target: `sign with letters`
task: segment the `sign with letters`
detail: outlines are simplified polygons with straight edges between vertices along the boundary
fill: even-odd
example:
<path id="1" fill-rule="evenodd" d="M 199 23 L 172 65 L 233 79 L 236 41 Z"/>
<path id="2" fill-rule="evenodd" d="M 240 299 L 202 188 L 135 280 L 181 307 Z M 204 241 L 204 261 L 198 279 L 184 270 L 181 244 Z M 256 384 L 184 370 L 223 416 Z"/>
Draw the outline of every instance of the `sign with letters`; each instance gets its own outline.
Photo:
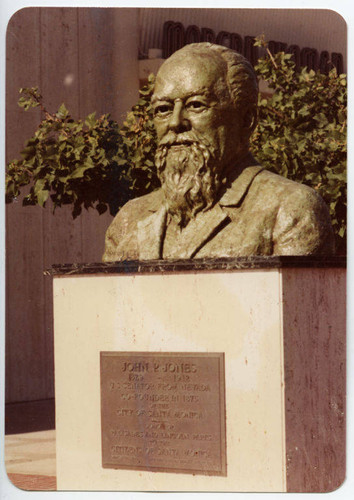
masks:
<path id="1" fill-rule="evenodd" d="M 102 436 L 102 464 L 104 468 L 110 468 L 226 476 L 226 442 L 224 353 L 101 352 L 101 414 Z"/>
<path id="2" fill-rule="evenodd" d="M 190 25 L 185 28 L 182 23 L 173 21 L 166 21 L 163 26 L 163 39 L 162 44 L 163 56 L 165 59 L 184 46 L 191 43 L 208 42 L 226 46 L 242 54 L 255 66 L 259 57 L 258 48 L 254 46 L 255 37 L 248 35 L 244 37 L 237 33 L 222 31 L 216 33 L 210 28 L 204 27 L 200 28 L 195 25 Z M 292 55 L 295 64 L 298 72 L 304 65 L 310 70 L 319 70 L 323 73 L 328 73 L 334 66 L 339 74 L 343 73 L 344 62 L 342 53 L 324 51 L 318 52 L 315 48 L 305 47 L 301 48 L 297 45 L 288 45 L 282 41 L 270 40 L 268 46 L 269 49 L 272 54 L 283 51 Z"/>

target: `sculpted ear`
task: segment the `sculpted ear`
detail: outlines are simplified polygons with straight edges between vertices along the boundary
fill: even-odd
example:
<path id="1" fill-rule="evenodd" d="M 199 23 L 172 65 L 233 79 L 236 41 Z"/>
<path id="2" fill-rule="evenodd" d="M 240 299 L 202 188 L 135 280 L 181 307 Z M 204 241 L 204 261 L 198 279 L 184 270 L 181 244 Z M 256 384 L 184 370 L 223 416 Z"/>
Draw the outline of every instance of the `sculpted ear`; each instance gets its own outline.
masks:
<path id="1" fill-rule="evenodd" d="M 243 127 L 245 131 L 245 135 L 248 135 L 248 137 L 251 135 L 257 124 L 258 118 L 257 108 L 253 106 L 252 107 L 248 107 L 245 111 L 243 121 Z"/>
<path id="2" fill-rule="evenodd" d="M 241 133 L 242 137 L 241 141 L 244 143 L 248 143 L 249 139 L 257 125 L 258 119 L 258 115 L 257 108 L 253 106 L 250 106 L 245 109 L 243 116 L 242 127 L 242 131 Z"/>

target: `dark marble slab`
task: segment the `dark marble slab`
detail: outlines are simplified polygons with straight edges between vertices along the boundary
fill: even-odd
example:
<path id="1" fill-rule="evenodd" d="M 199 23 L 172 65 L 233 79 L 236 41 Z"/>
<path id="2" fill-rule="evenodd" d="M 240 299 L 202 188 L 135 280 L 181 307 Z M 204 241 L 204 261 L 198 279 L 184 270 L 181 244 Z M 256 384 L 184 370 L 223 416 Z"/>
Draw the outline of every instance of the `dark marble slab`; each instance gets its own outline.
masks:
<path id="1" fill-rule="evenodd" d="M 103 263 L 77 263 L 53 265 L 50 270 L 45 271 L 45 275 L 54 275 L 102 274 L 153 273 L 196 271 L 206 271 L 229 270 L 283 268 L 346 268 L 346 256 L 272 256 L 268 257 L 258 256 L 251 257 L 226 258 L 204 259 L 155 260 L 143 261 L 126 261 Z"/>

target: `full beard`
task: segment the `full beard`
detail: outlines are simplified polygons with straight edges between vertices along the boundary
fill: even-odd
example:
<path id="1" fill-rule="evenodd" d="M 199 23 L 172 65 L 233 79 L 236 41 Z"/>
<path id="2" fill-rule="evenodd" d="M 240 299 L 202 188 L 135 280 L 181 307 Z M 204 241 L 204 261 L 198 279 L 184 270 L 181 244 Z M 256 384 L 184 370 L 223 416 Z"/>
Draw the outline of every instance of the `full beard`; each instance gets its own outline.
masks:
<path id="1" fill-rule="evenodd" d="M 171 131 L 160 143 L 155 156 L 155 163 L 164 194 L 167 211 L 181 228 L 186 226 L 189 222 L 198 212 L 210 209 L 216 201 L 216 197 L 221 181 L 216 165 L 215 152 L 212 147 L 190 132 L 177 135 Z"/>

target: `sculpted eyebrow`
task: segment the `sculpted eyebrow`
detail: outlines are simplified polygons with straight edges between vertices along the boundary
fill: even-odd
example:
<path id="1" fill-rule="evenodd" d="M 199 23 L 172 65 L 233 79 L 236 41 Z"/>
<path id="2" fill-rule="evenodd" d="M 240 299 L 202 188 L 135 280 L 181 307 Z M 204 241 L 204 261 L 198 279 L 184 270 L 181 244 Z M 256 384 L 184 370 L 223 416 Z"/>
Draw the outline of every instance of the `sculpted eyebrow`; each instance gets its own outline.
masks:
<path id="1" fill-rule="evenodd" d="M 187 100 L 192 97 L 196 96 L 211 97 L 216 97 L 207 89 L 199 89 L 197 90 L 192 92 L 185 96 L 183 100 Z M 151 103 L 153 104 L 158 101 L 171 102 L 172 102 L 176 99 L 173 99 L 169 96 L 160 96 L 155 94 L 152 96 Z"/>
<path id="2" fill-rule="evenodd" d="M 151 99 L 151 103 L 153 104 L 158 101 L 163 101 L 172 102 L 172 99 L 169 98 L 164 96 L 153 95 Z"/>
<path id="3" fill-rule="evenodd" d="M 200 89 L 194 92 L 191 92 L 187 97 L 187 99 L 194 96 L 201 96 L 208 97 L 212 95 L 208 89 Z"/>

